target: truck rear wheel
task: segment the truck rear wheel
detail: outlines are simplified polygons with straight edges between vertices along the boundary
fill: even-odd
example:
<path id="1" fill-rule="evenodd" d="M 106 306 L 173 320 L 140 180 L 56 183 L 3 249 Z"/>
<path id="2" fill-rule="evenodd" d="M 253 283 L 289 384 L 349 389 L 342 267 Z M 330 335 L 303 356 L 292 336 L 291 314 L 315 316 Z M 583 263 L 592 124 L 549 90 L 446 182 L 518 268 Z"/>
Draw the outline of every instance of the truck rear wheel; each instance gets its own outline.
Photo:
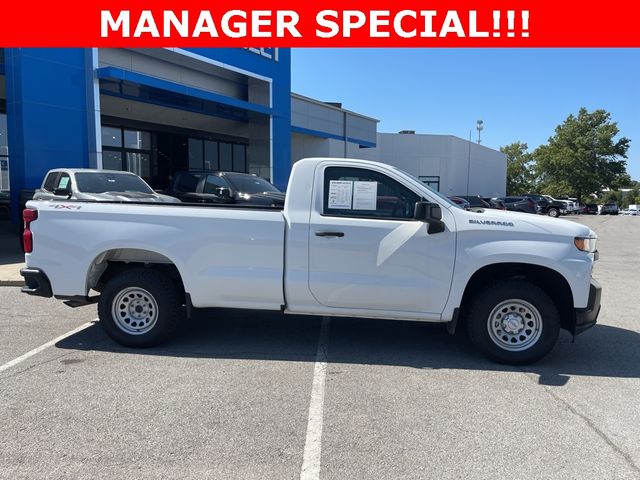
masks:
<path id="1" fill-rule="evenodd" d="M 553 301 L 542 289 L 531 283 L 524 281 L 500 281 L 480 291 L 471 302 L 468 323 L 468 333 L 472 344 L 488 357 L 500 363 L 515 365 L 523 365 L 535 362 L 551 351 L 559 337 L 560 321 L 558 311 Z"/>
<path id="2" fill-rule="evenodd" d="M 122 272 L 106 282 L 98 303 L 98 311 L 100 322 L 107 335 L 120 344 L 129 347 L 151 347 L 167 341 L 174 332 L 182 316 L 182 304 L 180 292 L 174 282 L 163 273 L 153 270 L 140 268 Z"/>

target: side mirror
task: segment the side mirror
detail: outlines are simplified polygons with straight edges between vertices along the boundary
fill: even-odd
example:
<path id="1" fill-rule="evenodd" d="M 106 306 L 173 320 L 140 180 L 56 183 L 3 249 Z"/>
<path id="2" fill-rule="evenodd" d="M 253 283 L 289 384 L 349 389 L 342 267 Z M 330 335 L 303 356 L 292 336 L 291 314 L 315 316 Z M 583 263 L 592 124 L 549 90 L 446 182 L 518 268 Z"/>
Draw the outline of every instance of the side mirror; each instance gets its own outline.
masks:
<path id="1" fill-rule="evenodd" d="M 67 197 L 71 195 L 71 191 L 69 187 L 68 186 L 64 188 L 55 188 L 53 191 L 54 195 L 59 196 L 63 196 Z"/>
<path id="2" fill-rule="evenodd" d="M 445 225 L 442 221 L 442 213 L 441 208 L 438 204 L 427 202 L 416 202 L 414 210 L 414 219 L 428 223 L 428 233 L 433 234 L 443 232 L 445 229 Z"/>

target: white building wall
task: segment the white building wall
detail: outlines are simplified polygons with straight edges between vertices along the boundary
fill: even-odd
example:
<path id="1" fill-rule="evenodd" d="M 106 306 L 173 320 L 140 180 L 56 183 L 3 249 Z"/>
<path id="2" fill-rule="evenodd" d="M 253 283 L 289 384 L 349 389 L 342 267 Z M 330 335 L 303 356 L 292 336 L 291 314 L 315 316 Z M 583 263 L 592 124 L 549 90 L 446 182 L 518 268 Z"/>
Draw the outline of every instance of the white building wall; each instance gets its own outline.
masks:
<path id="1" fill-rule="evenodd" d="M 329 143 L 327 139 L 304 134 L 292 133 L 291 143 L 292 147 L 292 163 L 303 158 L 320 157 L 331 157 Z"/>
<path id="2" fill-rule="evenodd" d="M 446 135 L 400 134 L 378 133 L 377 148 L 360 148 L 356 145 L 349 145 L 348 157 L 377 161 L 393 165 L 416 176 L 440 176 L 440 191 L 447 195 L 467 195 L 467 180 L 469 185 L 468 195 L 495 196 L 505 196 L 506 186 L 506 156 L 500 152 L 453 136 Z"/>
<path id="3" fill-rule="evenodd" d="M 303 96 L 292 94 L 292 162 L 308 157 L 357 158 L 390 164 L 418 177 L 439 177 L 439 191 L 447 195 L 459 195 L 504 196 L 506 189 L 506 154 L 451 135 L 376 133 L 377 120 L 367 117 Z M 361 147 L 373 143 L 376 147 Z"/>

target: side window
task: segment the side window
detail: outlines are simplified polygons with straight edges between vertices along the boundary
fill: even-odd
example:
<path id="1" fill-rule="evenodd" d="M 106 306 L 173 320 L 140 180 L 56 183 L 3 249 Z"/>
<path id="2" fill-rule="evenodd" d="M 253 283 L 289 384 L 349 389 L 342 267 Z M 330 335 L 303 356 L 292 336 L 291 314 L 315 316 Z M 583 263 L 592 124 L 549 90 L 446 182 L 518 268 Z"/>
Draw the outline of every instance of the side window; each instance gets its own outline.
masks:
<path id="1" fill-rule="evenodd" d="M 51 172 L 47 177 L 45 181 L 44 186 L 43 188 L 48 191 L 51 192 L 56 188 L 57 184 L 57 180 L 59 173 L 60 172 Z"/>
<path id="2" fill-rule="evenodd" d="M 55 188 L 62 189 L 71 188 L 71 183 L 69 175 L 65 173 L 61 173 L 57 183 L 57 187 Z"/>
<path id="3" fill-rule="evenodd" d="M 185 193 L 192 193 L 197 192 L 197 189 L 200 178 L 198 175 L 187 173 L 180 173 L 176 181 L 173 188 L 176 192 Z"/>
<path id="4" fill-rule="evenodd" d="M 332 216 L 367 217 L 385 219 L 413 219 L 415 203 L 422 200 L 419 196 L 395 180 L 381 173 L 365 169 L 346 167 L 330 167 L 325 169 L 324 180 L 323 214 Z"/>
<path id="5" fill-rule="evenodd" d="M 208 175 L 205 181 L 203 193 L 208 194 L 219 194 L 218 188 L 228 188 L 226 182 L 217 175 Z"/>

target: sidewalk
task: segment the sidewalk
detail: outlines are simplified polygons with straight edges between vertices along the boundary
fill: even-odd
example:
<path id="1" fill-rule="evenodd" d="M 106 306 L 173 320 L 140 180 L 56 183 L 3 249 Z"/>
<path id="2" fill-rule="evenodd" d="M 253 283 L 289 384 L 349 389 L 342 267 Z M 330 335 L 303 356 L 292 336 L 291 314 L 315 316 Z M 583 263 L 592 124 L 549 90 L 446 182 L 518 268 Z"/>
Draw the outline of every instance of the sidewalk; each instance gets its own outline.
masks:
<path id="1" fill-rule="evenodd" d="M 24 255 L 21 251 L 16 228 L 11 223 L 4 219 L 0 221 L 0 286 L 20 286 L 24 285 L 23 278 L 19 275 L 19 270 L 24 267 Z"/>

